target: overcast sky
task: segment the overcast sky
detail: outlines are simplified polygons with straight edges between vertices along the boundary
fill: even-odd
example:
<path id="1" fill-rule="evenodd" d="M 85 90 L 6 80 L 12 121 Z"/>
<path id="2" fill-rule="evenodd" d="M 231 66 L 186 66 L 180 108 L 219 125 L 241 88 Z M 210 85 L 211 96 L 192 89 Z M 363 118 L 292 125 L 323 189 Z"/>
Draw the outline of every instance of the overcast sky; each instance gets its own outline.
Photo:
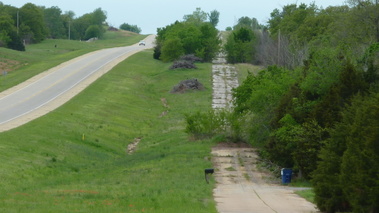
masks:
<path id="1" fill-rule="evenodd" d="M 157 28 L 165 26 L 175 22 L 177 20 L 182 21 L 184 15 L 191 14 L 198 6 L 204 11 L 208 13 L 213 10 L 220 11 L 220 21 L 217 27 L 222 30 L 229 26 L 233 26 L 240 17 L 247 16 L 251 18 L 256 18 L 260 24 L 266 24 L 271 12 L 276 8 L 280 9 L 286 5 L 296 3 L 304 3 L 308 5 L 313 1 L 317 6 L 325 8 L 329 6 L 340 6 L 345 4 L 345 0 L 146 0 L 142 1 L 134 0 L 91 0 L 87 1 L 75 0 L 0 0 L 5 4 L 20 7 L 29 2 L 39 6 L 43 6 L 47 7 L 58 6 L 63 12 L 71 10 L 79 17 L 84 14 L 92 12 L 99 7 L 103 10 L 107 12 L 107 21 L 111 26 L 119 27 L 122 23 L 126 23 L 136 25 L 142 29 L 142 34 L 155 34 Z"/>

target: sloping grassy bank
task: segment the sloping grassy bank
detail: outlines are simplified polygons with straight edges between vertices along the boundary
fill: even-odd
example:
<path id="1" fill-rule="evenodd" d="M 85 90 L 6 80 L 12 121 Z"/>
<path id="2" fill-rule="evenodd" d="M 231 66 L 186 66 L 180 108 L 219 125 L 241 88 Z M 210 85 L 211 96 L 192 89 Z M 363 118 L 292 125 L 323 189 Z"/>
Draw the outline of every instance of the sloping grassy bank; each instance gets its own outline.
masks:
<path id="1" fill-rule="evenodd" d="M 189 141 L 184 131 L 184 119 L 183 114 L 201 109 L 210 110 L 211 94 L 211 64 L 199 64 L 197 70 L 180 70 L 174 71 L 167 69 L 170 65 L 152 59 L 152 51 L 144 51 L 127 59 L 66 104 L 54 111 L 21 127 L 0 134 L 0 212 L 166 212 L 217 212 L 212 197 L 213 182 L 206 184 L 203 172 L 204 168 L 210 167 L 210 149 L 213 143 L 209 141 Z M 180 94 L 172 94 L 168 91 L 181 80 L 194 77 L 200 80 L 207 88 L 203 91 Z M 142 138 L 135 152 L 131 155 L 127 154 L 127 145 L 138 137 Z M 168 107 L 162 103 L 162 97 L 166 100 Z M 164 116 L 160 116 L 165 111 L 169 112 Z"/>
<path id="2" fill-rule="evenodd" d="M 146 35 L 140 35 L 132 33 L 128 33 L 125 31 L 107 31 L 105 34 L 103 39 L 92 42 L 78 41 L 74 40 L 48 39 L 40 43 L 26 46 L 26 51 L 24 52 L 17 51 L 4 48 L 0 48 L 0 92 L 6 89 L 16 85 L 40 73 L 58 65 L 64 62 L 79 56 L 99 49 L 131 45 L 146 37 Z M 7 75 L 3 75 L 3 71 L 8 71 Z"/>

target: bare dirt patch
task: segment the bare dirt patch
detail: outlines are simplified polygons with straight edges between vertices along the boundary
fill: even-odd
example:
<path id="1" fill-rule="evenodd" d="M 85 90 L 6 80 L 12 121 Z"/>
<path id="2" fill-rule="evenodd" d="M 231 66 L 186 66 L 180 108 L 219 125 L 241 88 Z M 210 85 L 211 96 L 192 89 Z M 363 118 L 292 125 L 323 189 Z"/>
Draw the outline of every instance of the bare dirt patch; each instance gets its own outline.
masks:
<path id="1" fill-rule="evenodd" d="M 23 64 L 21 62 L 14 60 L 2 58 L 1 60 L 0 58 L 0 75 L 3 75 L 5 70 L 5 72 L 10 72 L 15 70 L 23 66 Z"/>
<path id="2" fill-rule="evenodd" d="M 139 138 L 135 138 L 133 142 L 129 144 L 127 148 L 127 152 L 128 154 L 132 154 L 136 149 L 138 144 L 139 144 L 142 139 L 142 137 L 137 137 Z"/>
<path id="3" fill-rule="evenodd" d="M 159 117 L 163 117 L 170 111 L 168 109 L 170 108 L 167 102 L 167 99 L 165 98 L 161 98 L 162 105 L 168 110 L 163 111 L 160 115 Z"/>
<path id="4" fill-rule="evenodd" d="M 290 187 L 269 183 L 267 180 L 270 174 L 258 170 L 256 165 L 258 158 L 256 150 L 250 147 L 246 144 L 222 143 L 212 149 L 212 160 L 215 168 L 215 172 L 214 176 L 217 184 L 214 190 L 214 197 L 217 204 L 217 208 L 220 213 L 277 213 L 300 213 L 317 212 L 315 205 L 296 195 Z"/>

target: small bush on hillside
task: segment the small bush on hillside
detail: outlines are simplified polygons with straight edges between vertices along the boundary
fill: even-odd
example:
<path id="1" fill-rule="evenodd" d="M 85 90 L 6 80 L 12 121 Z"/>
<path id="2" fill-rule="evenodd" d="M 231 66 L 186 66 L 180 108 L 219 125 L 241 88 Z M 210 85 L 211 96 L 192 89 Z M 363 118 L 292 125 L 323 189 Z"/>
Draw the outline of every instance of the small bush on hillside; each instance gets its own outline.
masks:
<path id="1" fill-rule="evenodd" d="M 196 65 L 190 61 L 180 60 L 179 61 L 175 61 L 171 67 L 169 68 L 172 69 L 177 69 L 181 68 L 186 69 L 197 69 Z"/>
<path id="2" fill-rule="evenodd" d="M 189 79 L 187 80 L 181 81 L 178 85 L 174 86 L 174 87 L 171 91 L 171 93 L 182 93 L 188 90 L 203 90 L 204 88 L 204 86 L 196 79 Z"/>
<path id="3" fill-rule="evenodd" d="M 186 123 L 186 127 L 185 132 L 192 136 L 195 139 L 210 138 L 221 132 L 225 132 L 226 122 L 226 114 L 221 112 L 219 114 L 217 111 L 211 110 L 212 111 L 204 112 L 197 112 L 193 114 L 189 114 L 185 115 Z"/>
<path id="4" fill-rule="evenodd" d="M 244 142 L 243 133 L 241 133 L 241 128 L 243 128 L 243 125 L 238 124 L 237 120 L 238 118 L 234 116 L 232 112 L 227 109 L 219 109 L 215 110 L 214 109 L 204 112 L 198 112 L 191 114 L 185 115 L 186 123 L 186 127 L 185 132 L 195 139 L 212 138 L 210 137 L 221 136 L 227 138 L 228 141 L 235 142 Z"/>

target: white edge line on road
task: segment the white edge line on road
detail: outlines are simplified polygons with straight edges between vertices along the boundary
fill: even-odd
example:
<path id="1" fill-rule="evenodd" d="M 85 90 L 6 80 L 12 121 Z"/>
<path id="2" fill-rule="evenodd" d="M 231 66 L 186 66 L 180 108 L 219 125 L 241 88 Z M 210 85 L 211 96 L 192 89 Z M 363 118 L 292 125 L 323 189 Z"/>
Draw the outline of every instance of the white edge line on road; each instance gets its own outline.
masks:
<path id="1" fill-rule="evenodd" d="M 38 106 L 24 113 L 12 118 L 2 122 L 0 124 L 1 125 L 16 119 L 25 115 L 49 103 L 54 100 L 60 96 L 73 88 L 86 79 L 91 75 L 96 72 L 100 69 L 107 65 L 114 60 L 128 53 L 130 53 L 134 54 L 138 52 L 138 50 L 133 50 L 136 52 L 130 51 L 124 52 L 121 54 L 109 60 L 101 66 L 91 72 L 82 78 L 77 82 L 65 90 L 60 93 L 49 100 Z M 23 88 L 26 88 L 31 85 L 35 83 L 34 81 L 33 83 Z M 45 78 L 46 76 L 42 77 Z"/>

